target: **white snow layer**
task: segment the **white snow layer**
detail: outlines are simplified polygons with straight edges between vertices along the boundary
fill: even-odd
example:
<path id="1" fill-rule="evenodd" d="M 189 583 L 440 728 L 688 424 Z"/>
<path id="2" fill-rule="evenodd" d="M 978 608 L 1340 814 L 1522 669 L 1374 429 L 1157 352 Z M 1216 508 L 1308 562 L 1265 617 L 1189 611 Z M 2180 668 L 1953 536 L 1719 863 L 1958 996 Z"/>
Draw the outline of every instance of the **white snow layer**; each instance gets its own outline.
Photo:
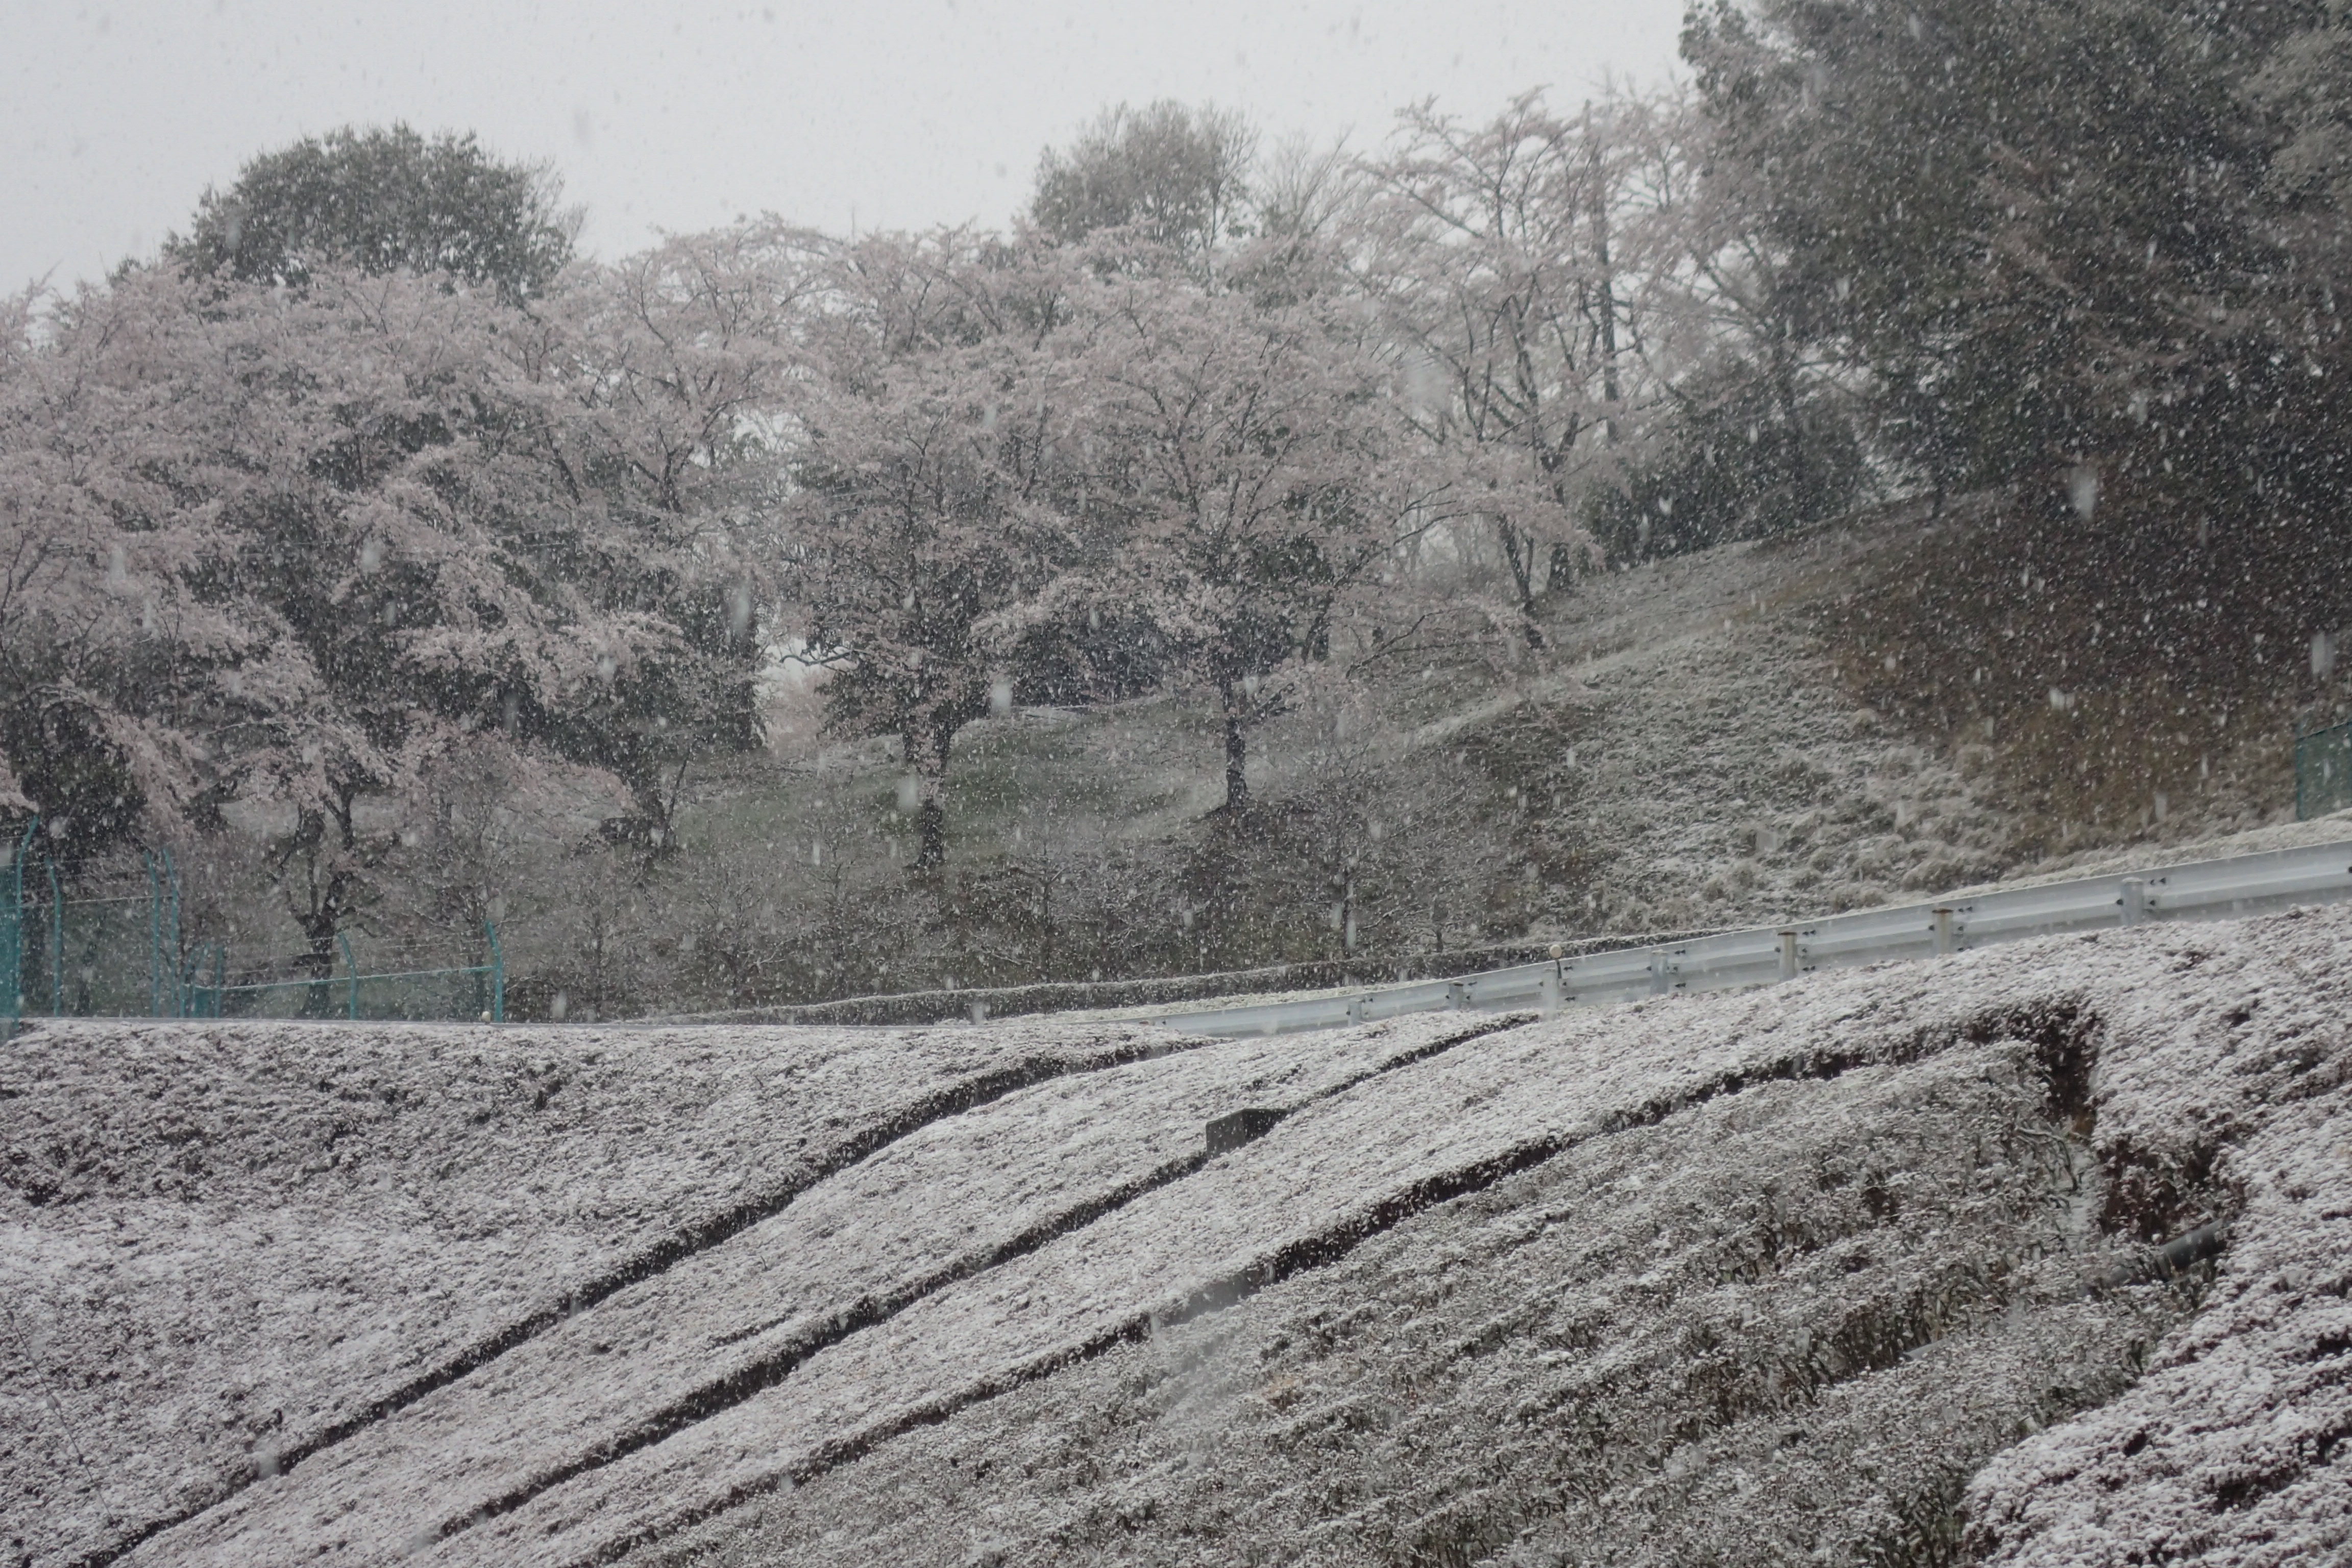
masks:
<path id="1" fill-rule="evenodd" d="M 1198 1043 L 1139 1028 L 601 1031 L 448 1026 L 54 1023 L 0 1048 L 0 1289 L 11 1327 L 0 1407 L 0 1540 L 40 1561 L 66 1561 L 192 1511 L 444 1383 L 625 1283 L 766 1214 L 892 1137 L 1006 1088 Z"/>
<path id="2" fill-rule="evenodd" d="M 1103 1028 L 935 1030 L 919 1036 L 732 1029 L 607 1037 L 390 1030 L 53 1029 L 10 1060 L 8 1267 L 16 1297 L 53 1316 L 47 1352 L 10 1368 L 10 1531 L 39 1563 L 76 1561 L 162 1516 L 129 1562 L 579 1563 L 662 1556 L 696 1562 L 1952 1562 L 1956 1552 L 2015 1564 L 2345 1561 L 2352 1553 L 2352 910 L 2134 931 L 1496 1027 L 1430 1015 L 1369 1030 L 1206 1045 Z M 187 1413 L 162 1415 L 179 1459 L 140 1468 L 130 1415 L 94 1419 L 125 1362 L 141 1397 L 218 1400 L 236 1380 L 205 1336 L 278 1360 L 265 1373 L 307 1391 L 316 1440 L 252 1484 L 158 1496 L 226 1441 L 173 1436 Z M 288 1265 L 226 1251 L 301 1207 L 304 1265 L 367 1258 L 368 1290 L 334 1296 L 331 1334 L 252 1277 Z M 302 1174 L 257 1111 L 337 1127 L 337 1095 L 307 1087 L 371 1072 L 418 1097 L 416 1121 L 350 1101 L 363 1157 Z M 566 1048 L 614 1110 L 525 1134 L 485 1086 Z M 639 1257 L 637 1272 L 574 1313 L 533 1319 L 462 1375 L 373 1409 L 413 1368 L 496 1338 L 570 1281 Z M 2218 1218 L 2231 1223 L 2210 1279 L 2150 1279 L 2143 1246 Z M 653 1257 L 749 1166 L 768 1198 L 758 1215 Z M 1204 1155 L 1202 1124 L 1247 1107 L 1286 1113 L 1255 1142 Z M 1045 1062 L 1035 1082 L 963 1110 L 940 1086 Z M 170 1187 L 183 1127 L 200 1122 L 213 1189 Z M 491 1283 L 462 1227 L 510 1203 Z M 118 1220 L 157 1263 L 97 1274 Z M 389 1344 L 345 1367 L 334 1334 Z"/>

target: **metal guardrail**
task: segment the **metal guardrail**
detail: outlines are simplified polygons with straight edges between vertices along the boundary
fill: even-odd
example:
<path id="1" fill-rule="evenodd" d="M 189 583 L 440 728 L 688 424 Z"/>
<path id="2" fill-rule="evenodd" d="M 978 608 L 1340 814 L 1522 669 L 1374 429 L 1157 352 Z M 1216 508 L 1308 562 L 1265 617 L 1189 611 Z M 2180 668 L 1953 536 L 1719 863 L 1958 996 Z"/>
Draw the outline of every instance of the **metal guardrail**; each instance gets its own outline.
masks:
<path id="1" fill-rule="evenodd" d="M 2167 921 L 2230 919 L 2352 899 L 2352 840 L 2132 871 L 1722 933 L 1698 939 L 1518 965 L 1447 981 L 1439 980 L 1212 1012 L 1168 1015 L 1161 1022 L 1193 1032 L 1230 1037 L 1325 1029 L 1444 1008 L 1495 1010 L 1619 1003 L 1651 995 L 1761 986 L 1817 970 L 1945 954 L 2015 940 Z"/>

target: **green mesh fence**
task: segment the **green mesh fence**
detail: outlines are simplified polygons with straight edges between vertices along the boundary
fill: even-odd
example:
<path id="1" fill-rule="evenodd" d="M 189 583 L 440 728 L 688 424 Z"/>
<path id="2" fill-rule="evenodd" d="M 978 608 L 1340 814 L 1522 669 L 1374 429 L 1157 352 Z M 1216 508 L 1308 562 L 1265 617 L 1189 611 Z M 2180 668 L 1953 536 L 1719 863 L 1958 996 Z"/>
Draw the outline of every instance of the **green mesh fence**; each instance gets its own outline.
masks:
<path id="1" fill-rule="evenodd" d="M 482 962 L 464 965 L 404 966 L 400 952 L 364 952 L 347 937 L 339 938 L 331 954 L 304 953 L 233 963 L 225 947 L 200 953 L 188 989 L 188 1016 L 219 1017 L 408 1020 L 473 1020 L 504 1022 L 504 971 L 495 927 L 485 925 Z"/>
<path id="2" fill-rule="evenodd" d="M 453 964 L 445 952 L 358 945 L 344 932 L 325 951 L 260 956 L 232 953 L 226 944 L 191 942 L 183 923 L 181 876 L 168 851 L 146 852 L 134 871 L 72 872 L 39 850 L 37 818 L 15 841 L 0 871 L 0 1038 L 13 1032 L 23 1018 L 40 1016 L 244 1017 L 504 1021 L 504 967 L 497 931 L 486 922 L 473 952 Z"/>
<path id="3" fill-rule="evenodd" d="M 2352 721 L 2297 735 L 2295 752 L 2297 820 L 2309 820 L 2352 805 Z"/>
<path id="4" fill-rule="evenodd" d="M 10 1032 L 24 1016 L 181 1016 L 186 1002 L 179 946 L 179 878 L 167 851 L 144 854 L 134 869 L 99 876 L 69 877 L 54 859 L 40 853 L 37 818 L 9 847 L 5 878 L 0 878 L 0 1006 Z"/>

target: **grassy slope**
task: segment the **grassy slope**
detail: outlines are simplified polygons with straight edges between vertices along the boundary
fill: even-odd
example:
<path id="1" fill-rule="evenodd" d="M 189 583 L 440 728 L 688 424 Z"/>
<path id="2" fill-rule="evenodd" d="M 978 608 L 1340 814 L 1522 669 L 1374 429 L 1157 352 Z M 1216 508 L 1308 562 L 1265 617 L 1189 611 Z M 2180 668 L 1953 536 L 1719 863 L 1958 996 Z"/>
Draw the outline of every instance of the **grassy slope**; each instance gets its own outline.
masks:
<path id="1" fill-rule="evenodd" d="M 1757 923 L 2029 875 L 2140 845 L 2162 847 L 2273 826 L 2292 811 L 2292 728 L 2352 705 L 2352 657 L 2330 681 L 2312 677 L 2304 648 L 2330 583 L 2273 584 L 2237 555 L 2128 549 L 2093 528 L 2027 519 L 1998 498 L 1975 498 L 1931 520 L 1918 504 L 1885 508 L 1788 540 L 1728 546 L 1587 579 L 1544 606 L 1547 647 L 1507 667 L 1441 659 L 1318 694 L 1255 736 L 1251 779 L 1261 810 L 1243 825 L 1221 815 L 1222 743 L 1197 695 L 1155 697 L 1081 712 L 1027 710 L 966 727 L 947 792 L 950 874 L 911 878 L 912 836 L 888 742 L 817 742 L 806 692 L 779 700 L 776 751 L 715 761 L 689 772 L 680 819 L 686 851 L 641 880 L 635 861 L 541 842 L 499 872 L 515 1016 L 666 1013 L 752 1006 L 863 994 L 1222 971 L 1347 955 L 1339 906 L 1351 897 L 1359 956 L 1412 955 L 1494 942 Z M 2196 592 L 2203 578 L 2235 573 L 2228 595 Z M 2114 552 L 2144 578 L 2116 583 Z"/>
<path id="2" fill-rule="evenodd" d="M 2086 519 L 2038 510 L 2019 498 L 1985 496 L 1933 528 L 1916 522 L 1898 568 L 1863 577 L 1809 617 L 1844 686 L 1911 734 L 1977 772 L 2018 858 L 2037 859 L 2133 841 L 2178 841 L 2252 828 L 2293 810 L 2293 740 L 2298 727 L 2339 722 L 2352 708 L 2352 661 L 2336 664 L 2332 647 L 2352 617 L 2352 567 L 2336 553 L 2306 552 L 2258 519 L 2199 520 L 2136 509 L 2128 497 Z"/>
<path id="3" fill-rule="evenodd" d="M 1946 1562 L 1957 1535 L 2011 1562 L 2124 1562 L 2161 1538 L 2179 1561 L 2265 1562 L 2257 1542 L 2296 1541 L 2305 1561 L 2347 1546 L 2352 1359 L 2341 1352 L 2352 1267 L 2352 1059 L 2342 1029 L 2352 911 L 2108 934 L 1466 1034 L 1443 1016 L 1304 1042 L 1224 1042 L 1046 1082 L 913 1125 L 756 1223 L 696 1247 L 135 1551 L 133 1563 L 450 1562 Z M 105 1185 L 15 1213 L 10 1255 L 65 1338 L 10 1379 L 13 1453 L 42 1457 L 79 1443 L 120 1359 L 76 1322 L 173 1325 L 163 1292 L 95 1293 L 48 1237 L 153 1225 L 136 1193 Z M 435 1139 L 373 1141 L 386 1190 L 444 1180 L 452 1210 L 507 1201 L 506 1134 L 431 1112 Z M 2131 1264 L 2137 1245 L 2220 1215 L 2236 1226 L 2211 1281 L 2084 1287 Z M 20 1121 L 81 1119 L 120 1053 L 92 1029 L 80 1073 L 27 1080 L 6 1104 Z M 61 1478 L 11 1462 L 12 1516 L 58 1531 L 35 1561 L 67 1561 L 92 1526 L 52 1509 Z M 360 1232 L 381 1230 L 375 1190 L 313 1172 L 283 1194 Z M 1186 1141 L 1208 1114 L 1255 1104 L 1288 1112 L 1258 1142 L 1210 1158 Z M 529 1155 L 591 1188 L 608 1132 L 572 1127 Z M 730 1030 L 717 1057 L 794 1063 L 814 1037 Z M 236 1055 L 184 1053 L 189 1094 L 217 1097 L 252 1076 Z M 167 1166 L 173 1129 L 156 1121 L 122 1131 L 122 1170 Z M 1076 1038 L 994 1029 L 950 1034 L 1069 1053 Z M 562 1287 L 559 1260 L 524 1261 L 528 1298 Z M 215 1225 L 201 1196 L 176 1199 L 191 1226 Z M 246 1279 L 246 1258 L 223 1247 L 220 1279 Z M 614 1152 L 660 1148 L 650 1123 Z"/>
<path id="4" fill-rule="evenodd" d="M 0 1383 L 0 1535 L 42 1561 L 127 1540 L 218 1501 L 272 1468 L 339 1442 L 567 1321 L 573 1312 L 774 1214 L 823 1177 L 980 1097 L 1178 1044 L 1177 1037 L 1116 1026 L 1011 1028 L 994 1031 L 600 1032 L 423 1026 L 67 1023 L 36 1027 L 0 1054 L 0 1299 L 9 1302 L 8 1373 Z"/>
<path id="5" fill-rule="evenodd" d="M 1789 541 L 1724 547 L 1587 581 L 1547 607 L 1549 649 L 1510 671 L 1447 666 L 1373 681 L 1359 698 L 1368 767 L 1453 766 L 1465 782 L 1449 807 L 1473 819 L 1465 850 L 1486 860 L 1477 918 L 1454 942 L 1742 923 L 1862 905 L 2012 875 L 2135 842 L 2182 842 L 2262 826 L 2292 811 L 2286 702 L 2306 697 L 2280 660 L 2221 662 L 2199 677 L 2232 715 L 2229 749 L 2115 751 L 2113 729 L 2133 708 L 2123 666 L 2069 676 L 2077 706 L 2053 711 L 2022 647 L 1997 682 L 1975 682 L 2007 615 L 2067 621 L 2074 606 L 2036 600 L 2003 606 L 1996 582 L 1970 582 L 1950 605 L 1920 584 L 1983 555 L 1986 575 L 2016 547 L 2000 506 L 1983 500 L 1929 521 L 1917 505 L 1894 508 Z M 1182 699 L 1157 699 L 1083 714 L 1033 713 L 974 725 L 961 737 L 949 810 L 953 858 L 966 868 L 1038 859 L 1043 847 L 1197 845 L 1219 793 L 1217 741 L 1206 714 Z M 786 774 L 761 760 L 709 780 L 686 822 L 701 843 L 757 841 L 804 855 L 814 815 L 845 808 L 844 852 L 878 865 L 906 855 L 892 766 L 881 749 L 837 747 L 802 758 Z M 1332 768 L 1321 713 L 1270 726 L 1254 764 L 1254 787 L 1269 802 L 1312 793 Z M 1372 951 L 1425 951 L 1433 935 L 1412 908 L 1366 911 L 1361 942 Z M 2085 791 L 2113 800 L 2060 823 L 2052 813 Z M 2094 763 L 2073 795 L 2058 786 L 2077 758 Z M 1988 621 L 1981 637 L 1954 626 L 1961 614 Z M 965 984 L 1030 977 L 969 973 Z M 2244 689 L 2214 687 L 2231 669 Z"/>
<path id="6" fill-rule="evenodd" d="M 2288 816 L 2290 725 L 2278 708 L 2303 678 L 2274 659 L 2206 669 L 2208 686 L 2233 668 L 2236 749 L 2221 753 L 2154 818 L 2152 782 L 2178 758 L 2111 754 L 2089 708 L 2053 710 L 2037 688 L 2021 722 L 1999 716 L 2029 681 L 2021 668 L 1982 684 L 1983 639 L 1936 637 L 1916 607 L 1921 578 L 2015 548 L 2000 506 L 1982 498 L 1932 519 L 1912 505 L 1774 543 L 1735 545 L 1592 579 L 1549 606 L 1550 650 L 1511 673 L 1453 665 L 1370 684 L 1360 696 L 1352 785 L 1373 798 L 1358 815 L 1397 827 L 1388 847 L 1363 847 L 1374 863 L 1401 837 L 1433 843 L 1422 864 L 1390 868 L 1405 888 L 1470 874 L 1474 918 L 1448 942 L 1683 930 L 1766 921 L 2080 869 L 2256 848 L 2305 837 Z M 1202 851 L 1219 753 L 1205 715 L 1174 699 L 1077 714 L 1034 712 L 967 729 L 950 811 L 959 868 L 1133 856 L 1108 875 L 1134 895 L 1101 922 L 1110 933 L 1091 965 L 1107 973 L 1339 953 L 1339 934 L 1301 907 L 1290 939 L 1305 951 L 1169 952 L 1150 910 L 1193 895 L 1181 873 L 1222 865 L 1244 881 L 1283 852 L 1273 846 L 1221 863 Z M 835 748 L 782 783 L 766 762 L 709 791 L 709 834 L 743 830 L 747 808 L 785 799 L 855 797 L 866 832 L 893 832 L 894 771 L 879 749 Z M 1257 752 L 1256 788 L 1277 806 L 1328 791 L 1333 746 L 1305 714 L 1268 730 Z M 1375 899 L 1362 911 L 1363 952 L 1428 952 L 1435 933 L 1414 906 Z M 2055 760 L 2129 805 L 2053 828 L 2043 779 Z M 999 949 L 918 971 L 904 984 L 1018 983 L 1037 971 Z M 1242 894 L 1265 901 L 1316 896 L 1313 880 L 1265 875 Z M 1442 808 L 1403 825 L 1432 782 L 1449 786 Z M 2074 689 L 2084 702 L 2129 705 L 2095 682 Z M 1972 581 L 1971 615 L 1998 599 L 1997 584 Z M 2064 618 L 2066 607 L 2034 599 L 2031 613 Z"/>
<path id="7" fill-rule="evenodd" d="M 2342 1351 L 2352 1279 L 2352 1066 L 2337 1019 L 2337 958 L 2352 921 L 2331 915 L 2058 945 L 1845 981 L 1806 997 L 1671 1005 L 1538 1032 L 1546 1052 L 1631 1069 L 1665 1030 L 1691 1067 L 1742 1037 L 1804 1068 L 1712 1097 L 1655 1092 L 1622 1126 L 1386 1227 L 1327 1268 L 1300 1270 L 1204 1317 L 1169 1313 L 1150 1332 L 901 1436 L 851 1466 L 818 1466 L 646 1552 L 660 1563 L 2084 1563 L 2329 1561 L 2352 1548 L 2352 1361 Z M 2213 1212 L 2235 1213 L 2235 1238 L 2214 1283 L 2085 1289 L 2135 1237 L 2169 1233 Z M 1476 1095 L 1443 1121 L 1450 1154 L 1475 1157 Z M 1509 1036 L 1444 1057 L 1428 1070 L 1461 1082 Z"/>

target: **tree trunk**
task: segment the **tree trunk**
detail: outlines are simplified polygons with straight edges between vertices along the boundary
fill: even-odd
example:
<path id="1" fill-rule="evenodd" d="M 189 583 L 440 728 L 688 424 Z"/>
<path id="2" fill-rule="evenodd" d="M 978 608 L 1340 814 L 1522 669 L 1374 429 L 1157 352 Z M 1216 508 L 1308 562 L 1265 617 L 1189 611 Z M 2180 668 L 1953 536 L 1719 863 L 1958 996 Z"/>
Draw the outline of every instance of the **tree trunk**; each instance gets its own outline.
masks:
<path id="1" fill-rule="evenodd" d="M 918 814 L 919 841 L 915 868 L 918 871 L 934 870 L 943 865 L 945 857 L 944 810 L 936 778 L 922 780 Z"/>
<path id="2" fill-rule="evenodd" d="M 1226 763 L 1225 770 L 1226 796 L 1223 809 L 1237 816 L 1247 809 L 1248 793 L 1245 776 L 1246 733 L 1234 688 L 1231 683 L 1222 683 L 1220 689 L 1223 717 Z"/>
<path id="3" fill-rule="evenodd" d="M 1598 303 L 1603 382 L 1605 446 L 1614 449 L 1618 443 L 1617 412 L 1621 399 L 1617 361 L 1618 351 L 1613 293 L 1614 281 L 1611 253 L 1608 195 L 1600 142 L 1595 134 L 1589 106 L 1584 119 L 1591 184 L 1591 220 L 1599 274 Z"/>
<path id="4" fill-rule="evenodd" d="M 299 1016 L 308 1018 L 325 1017 L 333 1014 L 330 990 L 337 936 L 348 913 L 349 879 L 343 868 L 321 864 L 331 853 L 328 845 L 331 816 L 347 826 L 348 816 L 306 807 L 297 818 L 294 838 L 278 869 L 288 910 L 305 938 L 306 951 L 296 958 L 295 968 L 309 980 Z M 299 890 L 286 880 L 299 858 L 301 879 Z M 347 815 L 350 802 L 345 796 L 341 807 Z"/>
<path id="5" fill-rule="evenodd" d="M 933 721 L 905 735 L 908 762 L 917 782 L 919 844 L 915 869 L 919 872 L 937 870 L 945 861 L 944 779 L 953 731 L 953 725 Z"/>
<path id="6" fill-rule="evenodd" d="M 1797 368 L 1793 363 L 1793 352 L 1783 342 L 1776 346 L 1772 376 L 1776 401 L 1780 404 L 1787 432 L 1791 511 L 1794 521 L 1799 524 L 1812 521 L 1809 516 L 1811 499 L 1808 446 L 1797 388 Z"/>
<path id="7" fill-rule="evenodd" d="M 1522 612 L 1522 632 L 1530 647 L 1539 650 L 1546 646 L 1537 617 L 1538 584 L 1535 574 L 1540 558 L 1540 544 L 1531 532 L 1523 532 L 1505 520 L 1497 520 L 1498 533 L 1518 595 Z"/>
<path id="8" fill-rule="evenodd" d="M 334 1016 L 335 1008 L 331 990 L 336 945 L 343 912 L 339 896 L 342 879 L 338 875 L 331 879 L 328 894 L 307 913 L 297 913 L 297 921 L 306 938 L 307 948 L 298 963 L 310 979 L 299 1016 L 306 1018 L 323 1018 Z"/>

